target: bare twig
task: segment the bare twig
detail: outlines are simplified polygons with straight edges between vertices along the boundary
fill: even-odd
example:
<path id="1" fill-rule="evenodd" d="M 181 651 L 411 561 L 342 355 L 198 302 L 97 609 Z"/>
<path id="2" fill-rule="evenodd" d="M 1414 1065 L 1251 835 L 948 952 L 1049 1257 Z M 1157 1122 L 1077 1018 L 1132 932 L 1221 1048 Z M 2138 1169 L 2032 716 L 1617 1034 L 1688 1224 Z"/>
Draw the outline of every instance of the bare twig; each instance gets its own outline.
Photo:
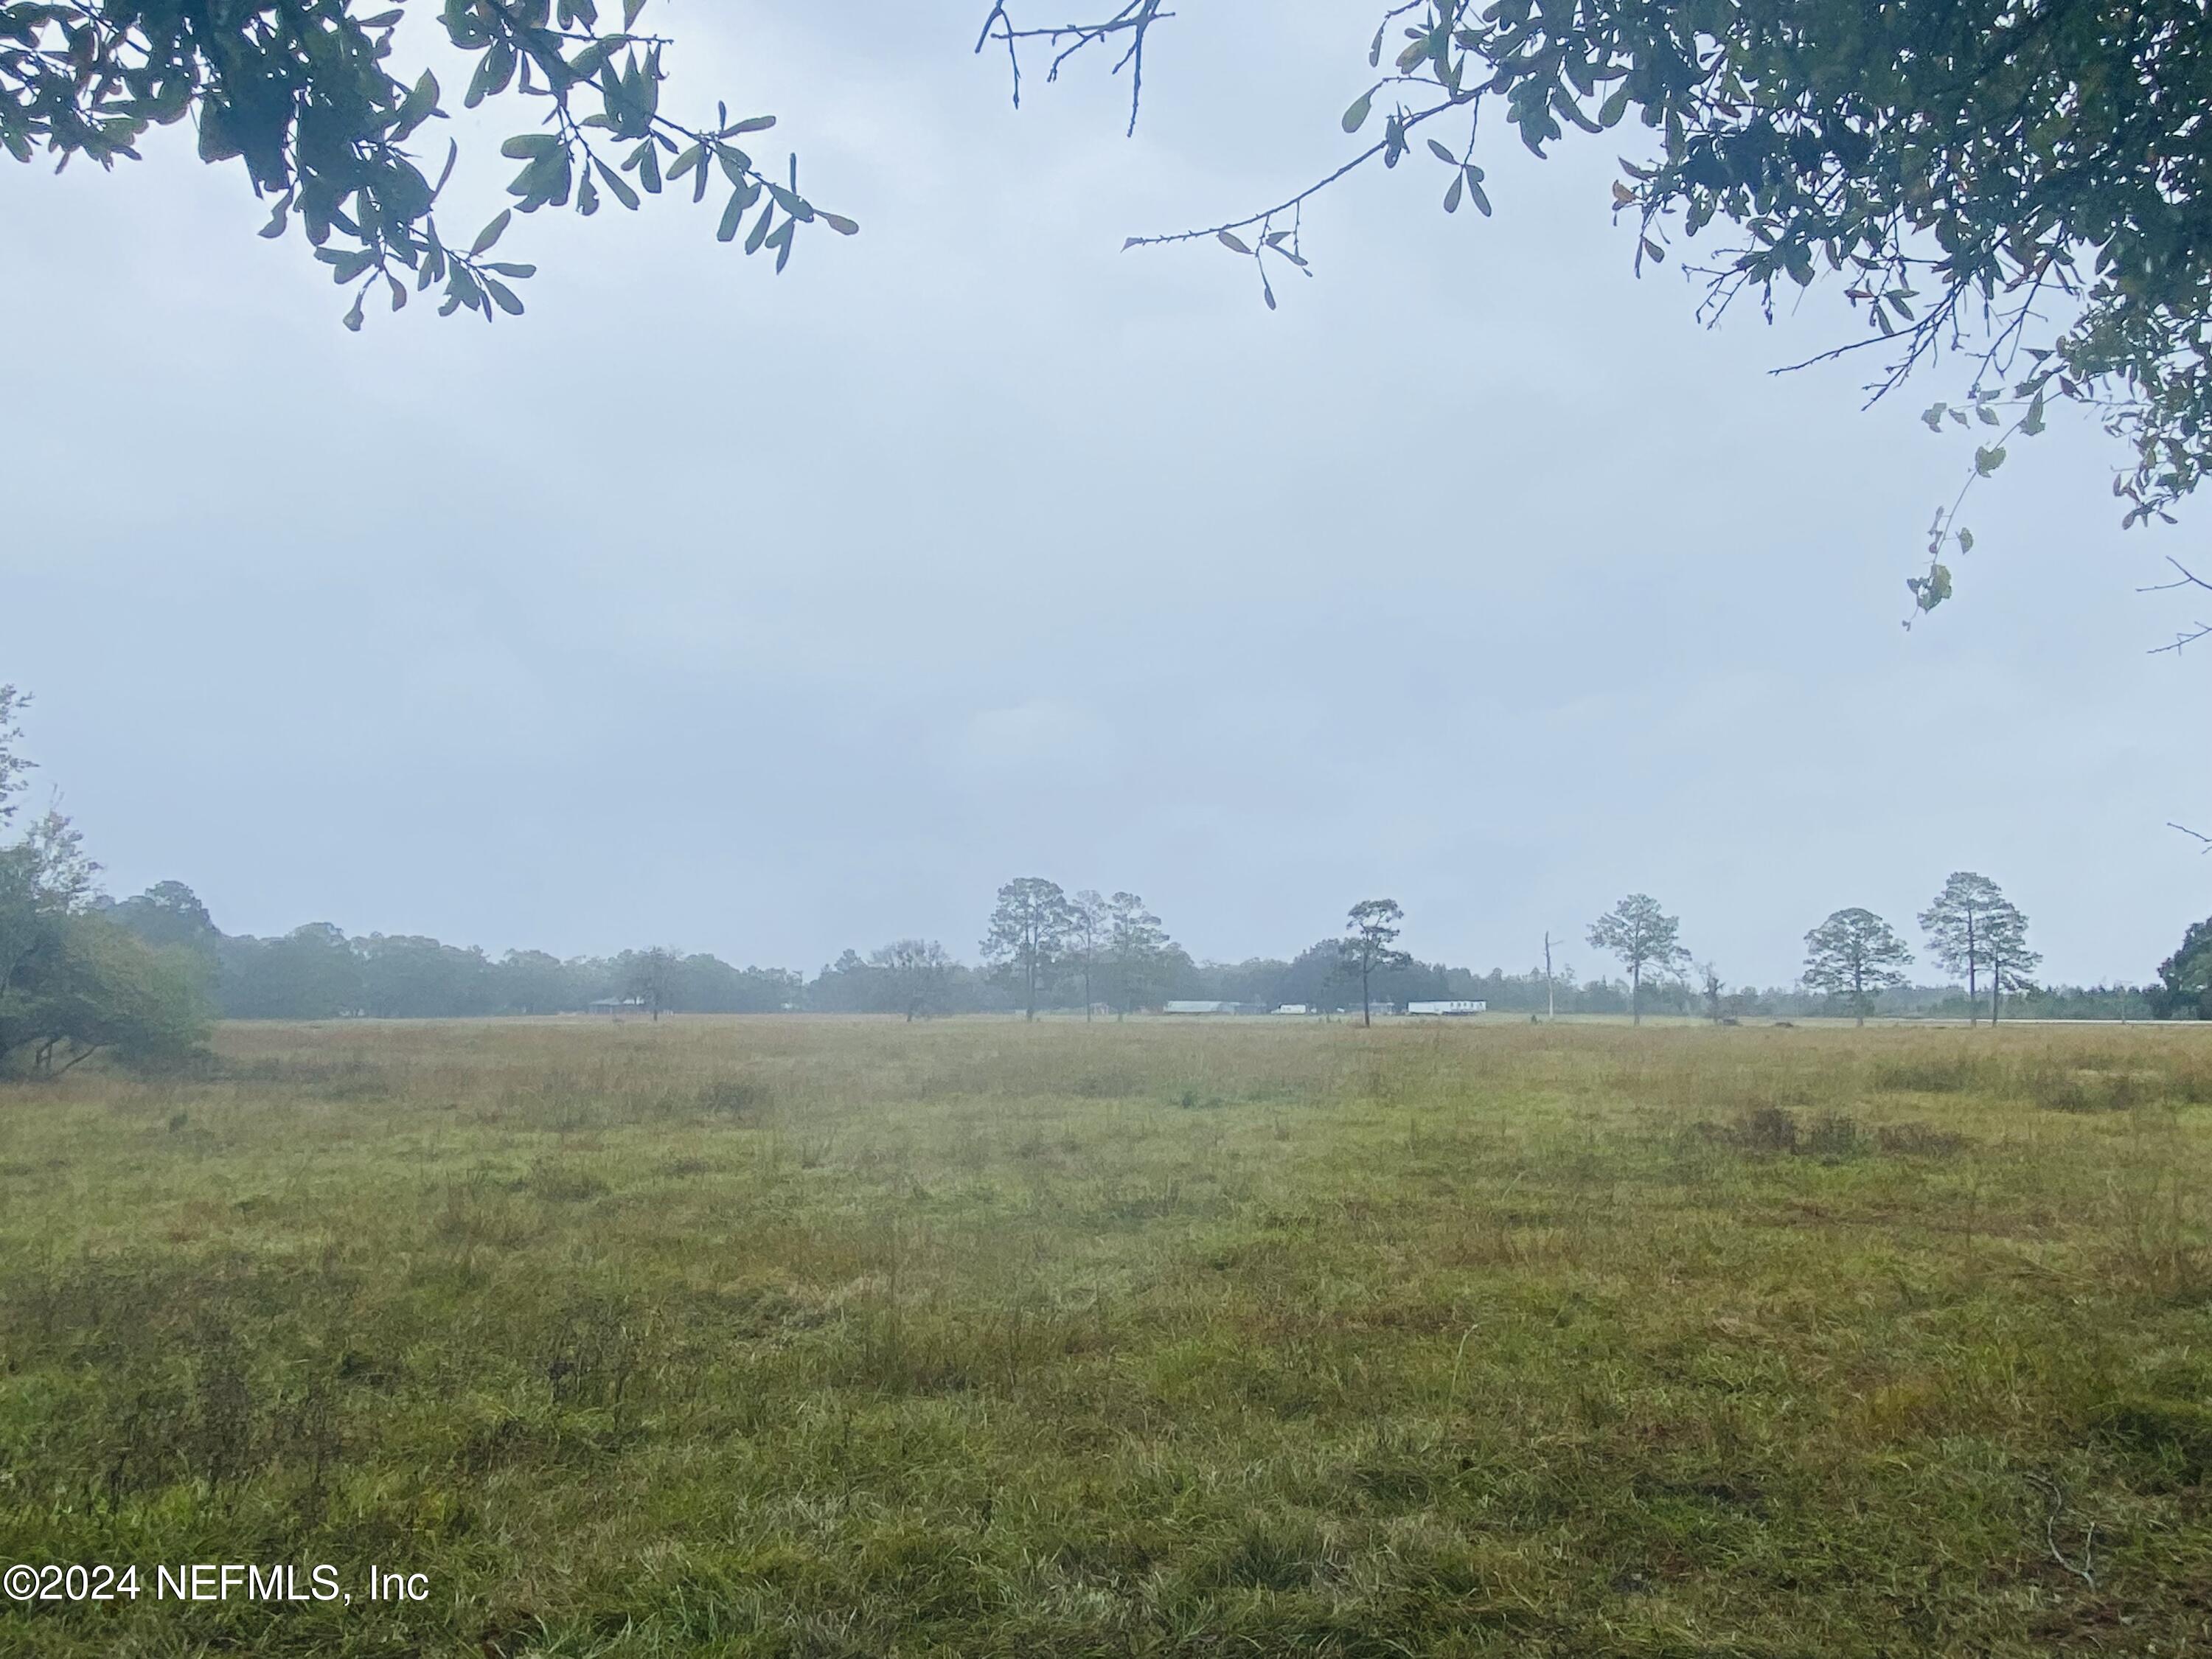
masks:
<path id="1" fill-rule="evenodd" d="M 1266 223 L 1279 214 L 1302 207 L 1304 202 L 1387 149 L 1387 142 L 1378 143 L 1302 191 L 1273 206 L 1219 224 L 1175 233 L 1128 237 L 1123 248 L 1170 245 L 1176 243 L 1218 238 L 1222 234 Z"/>
<path id="2" fill-rule="evenodd" d="M 2167 562 L 2178 574 L 2175 580 L 2139 587 L 2138 592 L 2160 592 L 2191 588 L 2212 591 L 2212 582 L 2198 575 L 2172 556 L 2168 556 Z M 2212 623 L 2199 622 L 2188 629 L 2179 632 L 2173 641 L 2166 645 L 2153 648 L 2151 655 L 2170 652 L 2178 653 L 2191 645 L 2212 635 Z"/>
<path id="3" fill-rule="evenodd" d="M 2169 821 L 2166 826 L 2196 840 L 2202 843 L 2201 852 L 2212 854 L 2212 836 L 2207 836 L 2180 823 Z"/>
<path id="4" fill-rule="evenodd" d="M 1126 66 L 1133 71 L 1131 107 L 1127 131 L 1133 135 L 1141 102 L 1144 49 L 1150 27 L 1176 15 L 1162 9 L 1165 0 L 1128 0 L 1108 18 L 1094 23 L 1071 23 L 1023 27 L 1016 25 L 1007 9 L 1007 0 L 995 0 L 975 45 L 978 54 L 994 40 L 1003 42 L 1008 52 L 1014 106 L 1019 108 L 1021 80 L 1020 42 L 1039 39 L 1055 52 L 1047 75 L 1048 82 L 1056 81 L 1062 65 L 1082 51 L 1124 33 L 1129 37 L 1127 47 L 1113 68 L 1116 75 Z"/>
<path id="5" fill-rule="evenodd" d="M 2172 556 L 2168 556 L 2166 562 L 2177 572 L 2177 579 L 2172 581 L 2148 586 L 2136 590 L 2140 592 L 2157 592 L 2193 587 L 2212 591 L 2212 582 L 2197 575 Z"/>

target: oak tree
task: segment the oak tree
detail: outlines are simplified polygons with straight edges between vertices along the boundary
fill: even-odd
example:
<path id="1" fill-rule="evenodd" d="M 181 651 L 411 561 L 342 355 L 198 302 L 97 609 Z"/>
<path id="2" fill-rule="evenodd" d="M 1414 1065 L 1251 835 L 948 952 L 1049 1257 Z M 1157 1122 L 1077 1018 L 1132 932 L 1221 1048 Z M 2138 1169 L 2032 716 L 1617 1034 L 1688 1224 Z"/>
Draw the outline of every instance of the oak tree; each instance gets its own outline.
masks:
<path id="1" fill-rule="evenodd" d="M 870 963 L 885 975 L 898 1007 L 908 1023 L 941 1010 L 956 963 L 939 941 L 908 938 L 899 939 L 871 953 Z"/>
<path id="2" fill-rule="evenodd" d="M 683 953 L 673 947 L 656 946 L 635 952 L 625 952 L 622 981 L 626 993 L 644 1006 L 653 1022 L 657 1024 L 663 1012 L 673 1009 Z"/>
<path id="3" fill-rule="evenodd" d="M 2189 925 L 2176 951 L 2159 964 L 2158 984 L 2151 994 L 2154 1009 L 2158 1017 L 2212 1019 L 2212 918 Z"/>

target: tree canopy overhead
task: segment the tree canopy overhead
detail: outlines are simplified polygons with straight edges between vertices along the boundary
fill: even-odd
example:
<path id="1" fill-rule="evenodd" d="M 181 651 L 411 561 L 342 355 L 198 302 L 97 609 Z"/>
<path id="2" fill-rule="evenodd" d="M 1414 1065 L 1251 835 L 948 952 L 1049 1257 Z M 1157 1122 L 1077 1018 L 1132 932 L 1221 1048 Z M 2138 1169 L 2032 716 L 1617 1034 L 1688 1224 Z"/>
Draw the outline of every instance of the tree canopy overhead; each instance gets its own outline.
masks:
<path id="1" fill-rule="evenodd" d="M 512 99 L 532 125 L 504 143 L 501 154 L 520 166 L 507 188 L 514 203 L 483 227 L 453 237 L 439 223 L 438 204 L 459 155 L 455 145 L 422 147 L 428 124 L 447 118 L 447 94 L 428 66 L 394 70 L 394 40 L 408 7 L 341 0 L 24 0 L 0 5 L 0 144 L 20 161 L 50 153 L 63 166 L 77 155 L 106 167 L 134 158 L 150 129 L 191 118 L 204 161 L 238 163 L 273 210 L 264 236 L 283 236 L 294 221 L 354 301 L 345 321 L 358 329 L 367 299 L 380 283 L 396 310 L 415 292 L 443 285 L 442 312 L 520 313 L 524 305 L 511 286 L 535 267 L 491 256 L 513 217 L 552 205 L 593 215 L 605 195 L 632 209 L 672 184 L 720 204 L 717 236 L 787 264 L 799 228 L 818 222 L 850 235 L 853 221 L 815 209 L 799 191 L 795 155 L 776 177 L 739 144 L 775 125 L 773 115 L 732 118 L 725 105 L 713 121 L 688 125 L 662 111 L 664 38 L 635 32 L 647 0 L 622 0 L 620 27 L 603 27 L 597 0 L 445 0 L 436 15 L 446 40 L 470 66 L 464 106 Z"/>
<path id="2" fill-rule="evenodd" d="M 1338 178 L 1370 163 L 1433 166 L 1445 211 L 1492 211 L 1476 149 L 1485 118 L 1503 122 L 1539 157 L 1574 130 L 1625 147 L 1613 204 L 1638 225 L 1638 265 L 1722 227 L 1702 275 L 1709 318 L 1748 294 L 1770 316 L 1777 294 L 1837 279 L 1868 331 L 1829 356 L 1869 347 L 1881 354 L 1871 389 L 1878 398 L 1942 350 L 1967 349 L 1975 369 L 1957 406 L 1939 402 L 1923 418 L 1978 433 L 1976 477 L 2002 465 L 2009 438 L 2039 433 L 2054 398 L 2087 405 L 2133 453 L 2114 483 L 2130 524 L 2160 516 L 2197 486 L 2212 449 L 2212 354 L 2204 332 L 2212 300 L 2211 16 L 2203 5 L 2054 0 L 1411 0 L 1389 9 L 1368 54 L 1379 76 L 1344 111 L 1342 129 L 1365 142 L 1341 167 L 1275 204 L 1200 228 L 1130 239 L 1133 246 L 1212 239 L 1255 262 L 1271 306 L 1270 269 L 1304 268 L 1303 206 Z M 1131 0 L 1087 21 L 1040 24 L 1000 0 L 985 31 L 1013 54 L 1042 44 L 1060 64 L 1091 48 L 1114 50 L 1131 73 L 1133 120 L 1146 39 L 1170 15 L 1158 0 Z M 1912 584 L 1917 605 L 1930 610 L 1951 592 L 1946 551 L 1972 547 L 1952 507 L 1932 526 L 1929 572 Z"/>
<path id="3" fill-rule="evenodd" d="M 1477 146 L 1487 118 L 1540 157 L 1577 132 L 1625 149 L 1613 201 L 1638 227 L 1637 266 L 1701 242 L 1705 315 L 1831 280 L 1864 318 L 1865 336 L 1824 355 L 1874 349 L 1877 398 L 1947 350 L 1969 355 L 1965 389 L 1925 411 L 1930 427 L 1974 434 L 1971 483 L 2002 465 L 2012 440 L 2040 432 L 2054 399 L 2083 405 L 2128 447 L 2113 483 L 2129 524 L 2161 517 L 2197 487 L 2212 455 L 2212 221 L 2211 19 L 2203 5 L 2063 0 L 1406 0 L 1388 8 L 1367 53 L 1373 76 L 1340 118 L 1356 141 L 1341 166 L 1268 206 L 1129 245 L 1211 240 L 1253 262 L 1269 305 L 1282 272 L 1311 270 L 1302 242 L 1304 207 L 1335 180 L 1370 164 L 1431 167 L 1445 211 L 1492 212 Z M 448 235 L 437 210 L 456 152 L 424 143 L 447 98 L 430 69 L 393 65 L 395 33 L 410 7 L 367 0 L 0 0 L 0 143 L 18 158 L 128 160 L 153 125 L 192 120 L 204 159 L 239 164 L 273 208 L 267 235 L 297 225 L 353 298 L 349 325 L 380 285 L 392 303 L 441 285 L 444 311 L 520 311 L 514 283 L 534 269 L 496 256 L 513 213 L 568 205 L 588 216 L 609 196 L 629 208 L 673 185 L 720 204 L 717 234 L 787 262 L 801 227 L 858 228 L 799 192 L 796 157 L 775 169 L 742 149 L 772 116 L 681 122 L 662 110 L 665 38 L 638 30 L 646 0 L 623 0 L 619 27 L 591 0 L 442 0 L 436 22 L 468 70 L 464 105 L 504 100 L 536 118 L 504 143 L 514 205 L 470 233 Z M 1025 58 L 1055 78 L 1069 60 L 1095 57 L 1126 74 L 1134 126 L 1152 33 L 1176 15 L 1158 0 L 1060 0 L 1076 14 L 992 0 L 975 46 L 1006 52 L 1018 102 Z M 1954 503 L 1937 514 L 1913 603 L 1932 610 L 1953 590 L 1947 558 L 1973 546 Z"/>

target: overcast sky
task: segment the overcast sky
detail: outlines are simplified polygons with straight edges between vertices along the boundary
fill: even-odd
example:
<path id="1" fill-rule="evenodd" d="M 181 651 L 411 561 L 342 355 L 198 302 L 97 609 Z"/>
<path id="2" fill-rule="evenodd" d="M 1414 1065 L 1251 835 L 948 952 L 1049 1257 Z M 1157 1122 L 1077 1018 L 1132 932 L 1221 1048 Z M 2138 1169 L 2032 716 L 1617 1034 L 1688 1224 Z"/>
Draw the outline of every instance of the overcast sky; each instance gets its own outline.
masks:
<path id="1" fill-rule="evenodd" d="M 1287 953 L 1335 929 L 1355 899 L 1397 896 L 1419 955 L 1520 969 L 1630 890 L 1656 894 L 1729 981 L 1793 980 L 1805 931 L 1836 907 L 1868 905 L 1905 927 L 1951 869 L 1988 872 L 2028 912 L 2051 979 L 2144 978 L 2212 901 L 2212 867 L 2166 821 L 2212 822 L 2203 720 L 2212 654 L 2148 654 L 2195 614 L 2180 597 L 2137 595 L 2201 530 L 2119 531 L 2106 439 L 2059 422 L 1972 500 L 1957 601 L 1907 635 L 1904 579 L 1972 453 L 1914 418 L 1950 378 L 1862 414 L 1863 367 L 1767 373 L 1854 334 L 1833 297 L 1705 332 L 1675 264 L 1638 281 L 1608 210 L 1611 140 L 1487 155 L 1495 218 L 1438 212 L 1443 169 L 1415 162 L 1340 186 L 1305 220 L 1315 271 L 1265 310 L 1249 267 L 1217 248 L 1121 253 L 1121 239 L 1263 205 L 1343 157 L 1337 114 L 1363 85 L 1372 5 L 1299 0 L 1265 8 L 1194 5 L 1154 39 L 1139 132 L 1097 69 L 1008 106 L 1003 61 L 969 55 L 982 0 L 834 6 L 671 3 L 672 106 L 776 112 L 815 200 L 864 222 L 859 239 L 811 238 L 781 278 L 714 242 L 711 207 L 519 220 L 501 251 L 540 263 L 526 318 L 491 328 L 416 307 L 346 334 L 343 299 L 296 238 L 270 244 L 241 174 L 199 167 L 180 128 L 118 173 L 0 168 L 0 283 L 17 319 L 0 421 L 11 510 L 0 551 L 0 676 L 35 692 L 31 746 L 120 894 L 180 878 L 233 933 L 307 922 L 576 954 L 659 941 L 791 967 L 917 933 L 971 956 L 996 885 L 1016 874 L 1142 893 L 1198 957 Z M 464 229 L 497 207 L 505 120 L 463 162 Z"/>

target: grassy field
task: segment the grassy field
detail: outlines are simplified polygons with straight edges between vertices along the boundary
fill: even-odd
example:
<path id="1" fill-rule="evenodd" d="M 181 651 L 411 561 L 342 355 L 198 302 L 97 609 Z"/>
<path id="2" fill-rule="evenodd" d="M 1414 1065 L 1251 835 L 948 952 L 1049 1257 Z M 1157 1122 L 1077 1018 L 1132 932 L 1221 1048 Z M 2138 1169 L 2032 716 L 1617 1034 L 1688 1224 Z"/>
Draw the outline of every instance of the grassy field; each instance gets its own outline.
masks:
<path id="1" fill-rule="evenodd" d="M 151 1084 L 82 1070 L 55 1085 L 0 1087 L 0 1562 L 137 1565 L 137 1601 L 0 1606 L 0 1652 L 32 1654 L 905 1655 L 2178 1655 L 2212 1651 L 2211 1031 L 1205 1025 L 795 1020 L 229 1027 L 211 1077 Z M 156 1601 L 154 1569 L 198 1562 L 337 1567 L 353 1603 Z M 368 1566 L 424 1574 L 422 1601 L 364 1603 Z"/>

